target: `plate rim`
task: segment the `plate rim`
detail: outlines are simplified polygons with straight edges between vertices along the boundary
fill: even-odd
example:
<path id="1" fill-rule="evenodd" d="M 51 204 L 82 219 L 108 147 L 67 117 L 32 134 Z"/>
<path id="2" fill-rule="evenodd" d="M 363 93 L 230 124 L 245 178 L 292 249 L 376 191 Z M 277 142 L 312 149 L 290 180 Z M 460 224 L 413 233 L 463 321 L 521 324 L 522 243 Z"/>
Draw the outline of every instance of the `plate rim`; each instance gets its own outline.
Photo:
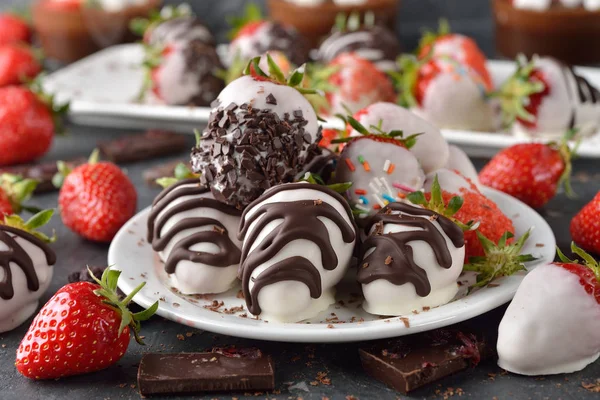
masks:
<path id="1" fill-rule="evenodd" d="M 321 343 L 330 342 L 350 342 L 388 338 L 417 333 L 461 322 L 486 313 L 506 303 L 512 299 L 518 287 L 517 283 L 508 291 L 503 290 L 495 298 L 489 297 L 489 292 L 497 288 L 486 288 L 457 301 L 459 306 L 465 307 L 460 313 L 443 317 L 435 317 L 436 314 L 428 312 L 419 314 L 421 320 L 417 326 L 405 327 L 398 317 L 393 317 L 361 323 L 336 324 L 332 330 L 325 324 L 309 324 L 295 323 L 283 324 L 273 323 L 269 325 L 263 324 L 233 323 L 226 321 L 223 314 L 216 313 L 223 321 L 213 318 L 204 319 L 197 316 L 191 318 L 187 313 L 178 312 L 171 304 L 171 297 L 188 303 L 171 291 L 160 292 L 167 301 L 160 301 L 157 314 L 174 322 L 215 333 L 251 339 L 285 342 Z M 150 209 L 149 205 L 139 212 L 122 227 L 111 244 L 108 253 L 108 264 L 124 268 L 116 262 L 120 258 L 116 253 L 120 242 L 125 234 L 130 236 L 131 224 L 141 224 L 145 227 L 146 217 Z M 545 247 L 555 249 L 556 239 L 550 226 L 541 215 L 519 200 L 502 192 L 489 188 L 483 187 L 484 193 L 502 197 L 525 207 L 542 226 L 536 222 L 536 229 L 543 229 L 550 233 L 549 239 L 553 243 L 544 243 Z M 134 297 L 136 303 L 148 308 L 154 301 L 143 290 Z M 118 287 L 127 294 L 132 290 L 131 280 L 119 279 Z M 545 258 L 528 265 L 528 272 L 545 261 Z M 142 270 L 153 274 L 152 278 L 148 277 L 144 280 L 159 279 L 152 271 Z M 522 279 L 523 276 L 514 276 L 507 279 Z M 160 282 L 161 288 L 165 285 Z M 483 299 L 478 298 L 485 295 Z"/>

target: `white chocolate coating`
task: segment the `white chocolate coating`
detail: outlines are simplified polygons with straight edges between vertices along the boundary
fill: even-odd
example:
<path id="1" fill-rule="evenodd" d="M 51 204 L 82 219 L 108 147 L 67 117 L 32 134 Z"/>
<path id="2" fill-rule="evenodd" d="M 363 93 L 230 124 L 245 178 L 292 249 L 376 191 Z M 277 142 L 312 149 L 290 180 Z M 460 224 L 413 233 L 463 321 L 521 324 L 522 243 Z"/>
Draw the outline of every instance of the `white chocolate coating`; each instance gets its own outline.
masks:
<path id="1" fill-rule="evenodd" d="M 418 296 L 415 287 L 411 282 L 400 285 L 396 285 L 384 279 L 378 279 L 362 286 L 365 301 L 362 307 L 369 313 L 379 315 L 401 315 L 410 314 L 413 310 L 420 311 L 425 307 L 436 307 L 447 303 L 453 299 L 458 291 L 457 280 L 462 271 L 465 251 L 464 245 L 457 249 L 436 220 L 431 222 L 445 239 L 446 245 L 452 257 L 452 266 L 447 269 L 440 266 L 430 245 L 422 240 L 411 241 L 409 244 L 413 251 L 413 257 L 415 264 L 425 270 L 431 286 L 431 292 L 425 297 Z M 397 223 L 384 223 L 383 228 L 383 234 L 418 230 L 418 228 Z M 372 248 L 366 250 L 365 257 L 377 250 Z M 415 216 L 420 218 L 429 219 L 429 216 Z M 406 213 L 400 212 L 404 215 L 412 215 Z"/>
<path id="2" fill-rule="evenodd" d="M 543 375 L 575 372 L 582 369 L 600 357 L 600 306 L 579 282 L 579 277 L 561 267 L 551 264 L 537 267 L 525 277 L 507 310 L 500 324 L 497 346 L 500 367 L 512 372 L 524 375 Z"/>
<path id="3" fill-rule="evenodd" d="M 446 169 L 453 171 L 457 171 L 463 176 L 469 179 L 478 186 L 479 183 L 477 170 L 466 153 L 462 149 L 455 145 L 449 145 L 449 156 L 448 161 L 444 167 Z"/>
<path id="4" fill-rule="evenodd" d="M 172 285 L 181 292 L 185 294 L 201 294 L 220 293 L 228 290 L 236 283 L 239 262 L 225 267 L 209 265 L 202 263 L 185 260 L 180 260 L 176 266 L 174 273 L 169 275 Z M 226 228 L 229 239 L 241 250 L 241 243 L 237 238 L 237 231 L 240 219 L 238 216 L 230 215 L 213 208 L 200 206 L 189 210 L 178 212 L 167 220 L 160 232 L 160 237 L 165 237 L 177 223 L 190 218 L 210 218 L 220 222 Z M 158 252 L 159 256 L 163 262 L 167 261 L 180 240 L 184 239 L 197 232 L 213 231 L 213 224 L 182 230 L 173 236 L 163 250 Z M 210 191 L 199 195 L 179 196 L 168 204 L 157 216 L 156 220 L 180 203 L 196 198 L 214 198 Z M 192 245 L 189 249 L 195 251 L 219 254 L 219 247 L 212 243 L 203 242 Z M 191 183 L 174 188 L 172 193 L 188 188 L 197 187 L 197 183 Z"/>
<path id="5" fill-rule="evenodd" d="M 290 241 L 273 257 L 259 266 L 252 272 L 251 277 L 258 278 L 262 272 L 279 261 L 297 256 L 302 257 L 310 261 L 320 274 L 321 278 L 322 295 L 316 299 L 311 298 L 308 287 L 304 283 L 296 281 L 280 281 L 263 287 L 258 294 L 258 302 L 262 311 L 260 317 L 264 320 L 282 322 L 297 322 L 314 316 L 325 309 L 335 301 L 333 294 L 334 286 L 340 281 L 347 271 L 353 252 L 356 240 L 346 243 L 342 237 L 342 233 L 335 223 L 326 218 L 319 218 L 326 228 L 329 234 L 329 238 L 338 260 L 338 265 L 332 269 L 325 269 L 322 263 L 320 247 L 308 239 L 298 239 Z M 349 225 L 353 226 L 345 208 L 338 200 L 328 194 L 318 190 L 302 188 L 302 189 L 282 191 L 253 206 L 246 214 L 246 220 L 250 219 L 260 207 L 266 204 L 291 202 L 303 200 L 321 200 L 335 209 Z M 244 248 L 250 245 L 249 256 L 256 249 L 275 227 L 281 224 L 284 220 L 278 219 L 266 225 L 253 243 L 244 242 Z M 250 236 L 264 214 L 249 226 L 246 238 Z M 254 285 L 253 279 L 250 279 L 249 288 L 251 292 Z"/>
<path id="6" fill-rule="evenodd" d="M 550 94 L 544 97 L 539 107 L 535 128 L 529 128 L 516 121 L 512 129 L 513 134 L 520 137 L 530 137 L 550 139 L 557 139 L 562 138 L 568 129 L 572 127 L 578 128 L 579 135 L 584 136 L 595 133 L 600 126 L 600 98 L 592 102 L 593 95 L 586 86 L 582 86 L 583 93 L 587 100 L 582 101 L 578 91 L 579 83 L 569 68 L 565 65 L 550 57 L 535 58 L 535 66 L 543 75 L 550 86 Z"/>
<path id="7" fill-rule="evenodd" d="M 417 139 L 416 143 L 410 150 L 417 158 L 420 163 L 423 170 L 427 173 L 437 170 L 446 164 L 449 156 L 448 144 L 442 136 L 438 128 L 406 109 L 392 103 L 380 102 L 367 107 L 363 112 L 359 112 L 358 121 L 362 124 L 367 127 L 371 125 L 377 126 L 381 120 L 381 128 L 385 133 L 394 130 L 403 130 L 405 136 L 418 133 L 423 133 Z M 361 135 L 357 132 L 352 130 L 351 135 L 354 136 Z"/>
<path id="8" fill-rule="evenodd" d="M 39 300 L 44 294 L 48 288 L 51 282 L 53 274 L 53 267 L 48 265 L 46 257 L 41 248 L 34 244 L 22 238 L 11 233 L 16 242 L 21 246 L 30 257 L 33 263 L 39 282 L 39 289 L 34 292 L 30 291 L 27 286 L 27 280 L 23 271 L 20 267 L 13 262 L 9 263 L 12 276 L 12 283 L 14 290 L 14 296 L 7 300 L 0 298 L 0 333 L 9 331 L 19 326 L 34 314 L 39 304 Z M 0 251 L 7 251 L 8 247 L 4 242 L 0 242 Z M 4 280 L 4 271 L 0 268 L 0 281 Z"/>
<path id="9" fill-rule="evenodd" d="M 427 175 L 424 185 L 425 192 L 430 192 L 434 180 L 436 176 L 442 190 L 450 193 L 459 194 L 465 191 L 474 192 L 478 192 L 478 188 L 474 181 L 470 182 L 462 175 L 454 170 L 446 169 L 440 169 Z"/>

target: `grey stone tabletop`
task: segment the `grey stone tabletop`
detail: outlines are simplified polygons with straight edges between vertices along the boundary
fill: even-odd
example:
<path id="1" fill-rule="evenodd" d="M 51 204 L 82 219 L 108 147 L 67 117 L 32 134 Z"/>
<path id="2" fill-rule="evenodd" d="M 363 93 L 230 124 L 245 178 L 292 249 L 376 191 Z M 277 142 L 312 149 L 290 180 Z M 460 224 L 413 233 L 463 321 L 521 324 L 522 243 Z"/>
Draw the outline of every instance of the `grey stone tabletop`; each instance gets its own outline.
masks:
<path id="1" fill-rule="evenodd" d="M 292 344 L 240 339 L 197 330 L 168 321 L 160 317 L 154 317 L 143 326 L 146 347 L 139 346 L 133 342 L 124 358 L 116 366 L 93 374 L 52 381 L 32 381 L 19 375 L 14 367 L 15 351 L 28 326 L 28 322 L 11 332 L 0 334 L 0 400 L 57 399 L 140 399 L 136 385 L 137 367 L 143 352 L 184 352 L 201 351 L 217 345 L 237 344 L 258 347 L 273 356 L 275 364 L 276 391 L 269 393 L 228 393 L 189 397 L 197 399 L 346 399 L 440 399 L 453 398 L 492 399 L 597 399 L 599 394 L 582 387 L 596 382 L 600 375 L 600 361 L 577 373 L 539 378 L 523 377 L 505 373 L 491 360 L 483 362 L 477 367 L 457 374 L 418 390 L 407 396 L 401 395 L 363 374 L 358 355 L 359 343 L 335 344 Z M 573 201 L 560 194 L 541 211 L 554 230 L 559 246 L 566 250 L 570 243 L 568 227 L 571 218 L 600 188 L 600 163 L 596 160 L 575 160 L 574 187 L 579 197 Z M 59 238 L 54 246 L 58 258 L 52 284 L 42 301 L 46 301 L 53 293 L 66 283 L 68 274 L 90 265 L 106 265 L 108 246 L 84 241 L 64 227 L 56 215 L 49 226 L 55 229 Z M 56 138 L 52 151 L 45 158 L 49 160 L 66 159 L 89 154 L 99 140 L 114 138 L 132 133 L 124 130 L 71 126 L 69 136 Z M 143 171 L 168 159 L 162 159 L 122 165 L 137 188 L 139 211 L 149 205 L 159 190 L 147 187 L 142 178 Z M 505 306 L 472 320 L 473 324 L 488 331 L 492 337 L 503 314 Z M 32 203 L 43 208 L 56 207 L 57 193 L 34 196 Z M 487 160 L 475 159 L 476 166 L 480 168 Z M 329 377 L 318 382 L 317 375 L 324 373 Z M 190 148 L 194 139 L 189 135 Z"/>

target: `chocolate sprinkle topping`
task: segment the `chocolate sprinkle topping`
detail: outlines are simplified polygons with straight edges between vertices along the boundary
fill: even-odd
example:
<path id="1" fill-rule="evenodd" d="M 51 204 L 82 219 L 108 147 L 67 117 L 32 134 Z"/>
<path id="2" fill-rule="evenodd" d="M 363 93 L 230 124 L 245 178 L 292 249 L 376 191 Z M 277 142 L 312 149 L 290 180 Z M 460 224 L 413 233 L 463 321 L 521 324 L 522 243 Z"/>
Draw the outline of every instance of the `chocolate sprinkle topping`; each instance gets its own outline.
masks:
<path id="1" fill-rule="evenodd" d="M 464 247 L 464 236 L 462 230 L 449 219 L 430 210 L 396 202 L 388 205 L 371 219 L 369 230 L 375 225 L 376 228 L 363 244 L 363 252 L 361 259 L 371 267 L 367 269 L 361 268 L 358 273 L 358 281 L 362 284 L 367 284 L 379 279 L 384 279 L 396 285 L 411 283 L 415 286 L 416 293 L 423 298 L 431 292 L 431 286 L 425 270 L 418 266 L 414 261 L 413 250 L 409 243 L 413 241 L 424 241 L 431 247 L 440 266 L 447 269 L 452 266 L 452 258 L 444 237 L 435 226 L 430 218 L 421 218 L 421 216 L 436 217 L 437 222 L 456 248 Z M 383 225 L 389 223 L 419 228 L 409 231 L 383 234 Z M 376 248 L 366 257 L 367 251 Z"/>
<path id="2" fill-rule="evenodd" d="M 248 103 L 239 106 L 229 105 L 225 108 L 220 107 L 211 114 L 207 128 L 203 133 L 200 146 L 193 149 L 191 157 L 194 172 L 201 173 L 200 181 L 202 185 L 210 188 L 215 198 L 220 201 L 241 209 L 260 196 L 267 189 L 278 184 L 291 182 L 303 169 L 305 164 L 322 153 L 317 144 L 321 136 L 320 130 L 314 143 L 310 143 L 311 135 L 303 129 L 309 122 L 303 118 L 302 112 L 294 112 L 293 118 L 286 112 L 283 119 L 271 110 L 254 108 Z"/>

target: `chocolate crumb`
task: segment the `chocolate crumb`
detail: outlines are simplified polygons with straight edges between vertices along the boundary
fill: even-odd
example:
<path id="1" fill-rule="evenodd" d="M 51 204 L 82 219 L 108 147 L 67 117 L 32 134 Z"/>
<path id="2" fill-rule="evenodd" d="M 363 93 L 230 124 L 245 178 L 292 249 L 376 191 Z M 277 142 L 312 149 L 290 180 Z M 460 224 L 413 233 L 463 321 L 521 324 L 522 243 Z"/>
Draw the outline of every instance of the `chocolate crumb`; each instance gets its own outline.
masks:
<path id="1" fill-rule="evenodd" d="M 410 322 L 408 318 L 406 317 L 399 317 L 399 320 L 402 321 L 406 328 L 410 328 Z"/>
<path id="2" fill-rule="evenodd" d="M 331 324 L 328 324 L 327 327 L 328 329 L 332 329 L 335 327 Z"/>
<path id="3" fill-rule="evenodd" d="M 244 296 L 242 290 L 239 290 L 236 296 L 236 298 L 243 299 L 244 299 Z"/>
<path id="4" fill-rule="evenodd" d="M 320 199 L 316 199 L 318 200 L 314 200 L 314 205 L 320 205 L 324 202 Z"/>
<path id="5" fill-rule="evenodd" d="M 363 270 L 364 269 L 369 267 L 369 263 L 365 263 L 363 264 L 362 265 Z"/>
<path id="6" fill-rule="evenodd" d="M 600 379 L 597 379 L 595 383 L 586 383 L 582 382 L 581 385 L 583 388 L 593 393 L 600 393 Z"/>
<path id="7" fill-rule="evenodd" d="M 223 234 L 225 233 L 225 229 L 221 227 L 215 225 L 214 227 L 213 225 L 213 231 L 218 233 L 222 235 Z"/>
<path id="8" fill-rule="evenodd" d="M 182 334 L 177 334 L 176 336 L 179 341 L 184 341 L 185 339 L 184 335 Z"/>
<path id="9" fill-rule="evenodd" d="M 390 256 L 387 256 L 384 262 L 385 265 L 389 265 L 392 264 L 393 260 L 394 259 Z"/>
<path id="10" fill-rule="evenodd" d="M 421 309 L 424 311 L 429 311 L 430 309 L 430 307 L 425 306 Z"/>
<path id="11" fill-rule="evenodd" d="M 542 243 L 536 243 L 535 246 L 539 248 L 542 247 L 546 246 Z"/>
<path id="12" fill-rule="evenodd" d="M 266 98 L 265 100 L 267 104 L 276 105 L 277 105 L 277 101 L 273 94 L 269 94 Z"/>

